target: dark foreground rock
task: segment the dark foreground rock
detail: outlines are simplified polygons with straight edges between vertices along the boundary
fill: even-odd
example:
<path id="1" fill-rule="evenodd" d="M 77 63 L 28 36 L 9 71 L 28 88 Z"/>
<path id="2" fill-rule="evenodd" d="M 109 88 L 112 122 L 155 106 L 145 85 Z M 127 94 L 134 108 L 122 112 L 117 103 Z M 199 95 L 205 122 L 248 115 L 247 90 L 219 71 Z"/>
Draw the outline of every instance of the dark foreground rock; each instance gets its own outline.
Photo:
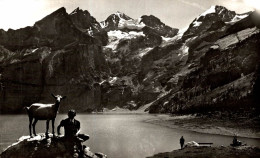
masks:
<path id="1" fill-rule="evenodd" d="M 260 149 L 256 147 L 245 146 L 237 147 L 206 147 L 199 146 L 197 147 L 187 147 L 182 150 L 175 150 L 171 152 L 161 153 L 155 155 L 149 158 L 189 158 L 212 158 L 210 157 L 219 158 L 256 158 L 260 157 Z"/>
<path id="2" fill-rule="evenodd" d="M 8 147 L 5 151 L 1 153 L 0 157 L 3 158 L 47 158 L 45 157 L 52 158 L 79 158 L 79 146 L 80 145 L 75 142 L 64 139 L 64 137 L 54 138 L 52 138 L 46 139 L 45 134 L 41 134 L 33 138 L 31 138 L 28 136 L 23 136 L 19 138 L 17 142 Z M 89 147 L 84 148 L 84 154 L 83 158 L 87 157 L 88 158 L 106 158 L 107 156 L 101 153 L 100 152 L 96 153 L 91 152 Z"/>

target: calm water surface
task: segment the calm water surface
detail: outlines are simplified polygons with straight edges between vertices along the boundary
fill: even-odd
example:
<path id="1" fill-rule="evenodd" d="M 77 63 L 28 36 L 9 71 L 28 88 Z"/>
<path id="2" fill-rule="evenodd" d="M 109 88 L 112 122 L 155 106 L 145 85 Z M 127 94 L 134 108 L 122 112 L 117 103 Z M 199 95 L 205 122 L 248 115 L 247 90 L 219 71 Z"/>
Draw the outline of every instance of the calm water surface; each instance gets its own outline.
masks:
<path id="1" fill-rule="evenodd" d="M 146 120 L 155 118 L 155 115 L 92 115 L 80 114 L 75 117 L 81 122 L 81 133 L 90 134 L 90 139 L 83 144 L 85 144 L 90 147 L 91 151 L 104 153 L 111 158 L 140 158 L 152 155 L 161 152 L 165 152 L 180 148 L 179 141 L 182 134 L 187 142 L 193 140 L 197 142 L 212 142 L 216 145 L 229 145 L 232 141 L 232 137 L 226 136 L 203 134 L 184 130 L 172 129 L 143 122 Z M 28 127 L 28 116 L 24 115 L 0 115 L 0 150 L 1 152 L 9 145 L 16 141 L 20 136 L 29 134 Z M 259 139 L 238 138 L 250 145 L 260 146 Z M 45 121 L 39 121 L 36 126 L 36 132 L 43 133 L 45 132 Z M 67 117 L 66 115 L 58 114 L 56 121 L 56 127 L 62 119 Z M 51 122 L 50 124 L 50 130 L 51 128 Z"/>

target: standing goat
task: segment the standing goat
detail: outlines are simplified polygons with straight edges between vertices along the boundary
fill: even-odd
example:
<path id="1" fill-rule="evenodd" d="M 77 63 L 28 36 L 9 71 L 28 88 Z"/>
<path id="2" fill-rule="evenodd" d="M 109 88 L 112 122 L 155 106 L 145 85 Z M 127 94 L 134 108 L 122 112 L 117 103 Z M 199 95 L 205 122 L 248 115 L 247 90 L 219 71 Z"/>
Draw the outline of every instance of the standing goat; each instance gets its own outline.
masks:
<path id="1" fill-rule="evenodd" d="M 33 127 L 33 133 L 36 137 L 35 126 L 38 120 L 47 120 L 46 123 L 46 138 L 48 138 L 49 121 L 52 120 L 52 132 L 54 137 L 54 124 L 55 120 L 59 107 L 61 100 L 66 98 L 66 96 L 63 97 L 59 95 L 55 96 L 52 93 L 51 95 L 56 99 L 56 103 L 54 104 L 49 104 L 35 103 L 30 106 L 25 108 L 27 111 L 29 118 L 29 127 L 30 135 L 32 138 L 31 128 L 31 124 Z M 32 123 L 32 122 L 34 118 L 34 122 Z"/>

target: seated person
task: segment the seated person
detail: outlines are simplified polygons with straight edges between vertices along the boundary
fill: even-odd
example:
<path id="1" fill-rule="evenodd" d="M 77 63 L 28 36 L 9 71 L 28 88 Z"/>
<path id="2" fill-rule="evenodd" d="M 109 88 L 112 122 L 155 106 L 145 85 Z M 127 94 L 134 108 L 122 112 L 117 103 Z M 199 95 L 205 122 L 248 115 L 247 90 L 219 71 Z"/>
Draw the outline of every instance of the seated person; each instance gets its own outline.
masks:
<path id="1" fill-rule="evenodd" d="M 64 127 L 65 134 L 65 138 L 66 137 L 68 138 L 77 136 L 78 137 L 84 141 L 88 140 L 89 138 L 89 136 L 84 134 L 79 134 L 80 130 L 80 122 L 74 118 L 76 115 L 76 114 L 75 110 L 69 110 L 68 113 L 68 118 L 64 120 L 61 121 L 58 127 L 57 126 L 58 135 L 61 135 L 60 130 L 61 127 Z"/>
<path id="2" fill-rule="evenodd" d="M 76 114 L 75 110 L 69 110 L 68 113 L 68 118 L 64 120 L 62 120 L 57 128 L 58 135 L 61 135 L 60 130 L 61 127 L 64 127 L 65 136 L 63 137 L 66 139 L 70 139 L 66 141 L 69 142 L 68 147 L 70 149 L 74 148 L 75 143 L 79 148 L 79 153 L 82 153 L 83 151 L 82 145 L 81 142 L 83 142 L 89 139 L 89 136 L 84 134 L 79 134 L 80 130 L 80 123 L 79 121 L 75 119 Z"/>
<path id="3" fill-rule="evenodd" d="M 234 136 L 233 140 L 233 144 L 230 145 L 235 146 L 241 146 L 242 145 L 242 141 L 241 143 L 238 139 L 237 141 L 237 136 Z"/>

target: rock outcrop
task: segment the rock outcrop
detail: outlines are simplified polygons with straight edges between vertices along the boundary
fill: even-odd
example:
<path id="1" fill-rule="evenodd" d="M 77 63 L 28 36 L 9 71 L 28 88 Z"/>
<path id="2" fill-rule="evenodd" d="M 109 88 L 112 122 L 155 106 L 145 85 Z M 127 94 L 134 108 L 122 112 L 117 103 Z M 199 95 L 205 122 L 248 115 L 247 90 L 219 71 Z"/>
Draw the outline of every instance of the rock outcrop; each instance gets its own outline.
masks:
<path id="1" fill-rule="evenodd" d="M 63 137 L 51 138 L 47 139 L 45 138 L 45 134 L 40 134 L 32 138 L 29 137 L 31 136 L 23 136 L 19 138 L 17 142 L 8 147 L 7 148 L 6 150 L 1 153 L 0 157 L 3 158 L 29 158 L 27 157 L 34 158 L 61 158 L 59 157 L 66 158 L 73 158 L 71 157 L 78 158 L 104 158 L 108 157 L 106 155 L 99 152 L 95 153 L 91 152 L 89 147 L 85 147 L 85 148 L 81 150 L 79 149 L 84 147 L 78 143 L 80 142 L 68 140 Z"/>

